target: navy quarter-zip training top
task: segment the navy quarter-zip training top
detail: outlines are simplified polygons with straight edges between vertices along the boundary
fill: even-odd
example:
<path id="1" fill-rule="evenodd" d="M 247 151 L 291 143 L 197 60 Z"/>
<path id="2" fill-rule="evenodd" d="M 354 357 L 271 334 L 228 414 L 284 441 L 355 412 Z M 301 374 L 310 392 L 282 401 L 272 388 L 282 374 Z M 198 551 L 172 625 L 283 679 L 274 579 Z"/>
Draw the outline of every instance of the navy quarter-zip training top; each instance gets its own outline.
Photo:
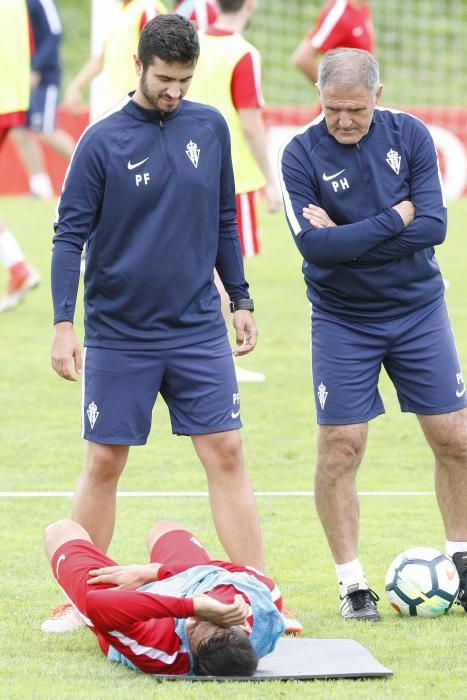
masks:
<path id="1" fill-rule="evenodd" d="M 408 114 L 376 107 L 369 131 L 357 144 L 341 144 L 328 132 L 323 113 L 285 145 L 280 155 L 280 174 L 287 219 L 296 244 L 304 259 L 303 266 L 308 298 L 316 308 L 340 317 L 364 322 L 397 317 L 442 298 L 444 286 L 432 246 L 442 243 L 446 234 L 447 214 L 436 151 L 431 135 L 423 122 Z M 317 229 L 302 216 L 302 209 L 310 203 L 323 208 L 336 226 Z M 416 208 L 415 218 L 405 229 L 401 216 L 391 207 L 404 200 L 410 200 Z"/>
<path id="2" fill-rule="evenodd" d="M 158 111 L 144 109 L 130 98 L 120 108 L 88 127 L 79 141 L 68 170 L 57 211 L 52 262 L 52 290 L 55 322 L 73 320 L 79 277 L 81 251 L 86 242 L 85 303 L 85 345 L 112 348 L 170 348 L 203 341 L 223 335 L 226 331 L 220 308 L 220 299 L 213 280 L 215 266 L 231 299 L 236 300 L 249 297 L 237 229 L 235 192 L 230 150 L 230 138 L 225 119 L 213 108 L 185 100 L 172 112 L 162 115 Z"/>

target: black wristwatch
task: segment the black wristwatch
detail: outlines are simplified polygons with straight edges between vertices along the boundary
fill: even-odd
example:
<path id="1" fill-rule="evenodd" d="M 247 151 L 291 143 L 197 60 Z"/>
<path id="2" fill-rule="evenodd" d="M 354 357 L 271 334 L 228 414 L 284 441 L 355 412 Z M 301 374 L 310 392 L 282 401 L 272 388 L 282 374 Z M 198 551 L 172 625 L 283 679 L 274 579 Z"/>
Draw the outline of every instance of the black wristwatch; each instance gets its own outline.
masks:
<path id="1" fill-rule="evenodd" d="M 246 298 L 230 302 L 230 309 L 231 313 L 240 310 L 247 310 L 253 312 L 254 310 L 254 304 L 252 298 Z"/>

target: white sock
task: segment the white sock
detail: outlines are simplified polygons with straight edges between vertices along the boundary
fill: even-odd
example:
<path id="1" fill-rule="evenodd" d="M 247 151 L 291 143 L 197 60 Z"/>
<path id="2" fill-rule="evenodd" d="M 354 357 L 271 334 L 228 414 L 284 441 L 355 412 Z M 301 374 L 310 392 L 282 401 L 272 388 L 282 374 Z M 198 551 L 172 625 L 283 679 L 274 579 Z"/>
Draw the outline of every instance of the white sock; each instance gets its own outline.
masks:
<path id="1" fill-rule="evenodd" d="M 29 185 L 31 193 L 40 198 L 43 199 L 51 198 L 53 195 L 53 190 L 50 178 L 47 173 L 38 173 L 30 176 L 29 179 Z"/>
<path id="2" fill-rule="evenodd" d="M 369 588 L 363 569 L 358 558 L 344 564 L 335 564 L 335 568 L 341 597 L 346 596 L 350 589 L 357 590 L 365 590 Z"/>
<path id="3" fill-rule="evenodd" d="M 5 230 L 0 233 L 0 261 L 4 264 L 6 268 L 10 268 L 14 265 L 25 260 L 24 255 L 16 239 L 11 231 Z"/>
<path id="4" fill-rule="evenodd" d="M 452 558 L 453 554 L 460 552 L 467 552 L 467 541 L 460 542 L 456 542 L 445 540 L 445 551 L 446 555 Z"/>

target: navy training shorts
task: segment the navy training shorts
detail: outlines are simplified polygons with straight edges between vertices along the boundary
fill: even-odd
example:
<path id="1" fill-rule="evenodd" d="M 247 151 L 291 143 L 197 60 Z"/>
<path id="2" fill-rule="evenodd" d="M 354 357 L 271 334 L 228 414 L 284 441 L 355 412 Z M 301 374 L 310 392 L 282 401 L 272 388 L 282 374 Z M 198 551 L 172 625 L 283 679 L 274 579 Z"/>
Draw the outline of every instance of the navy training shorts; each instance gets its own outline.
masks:
<path id="1" fill-rule="evenodd" d="M 444 300 L 437 301 L 398 318 L 384 321 L 361 323 L 342 319 L 313 308 L 311 322 L 311 349 L 314 392 L 318 424 L 342 425 L 366 422 L 385 412 L 378 389 L 379 374 L 383 365 L 396 389 L 401 411 L 425 415 L 434 415 L 459 410 L 467 405 L 463 376 L 452 330 Z"/>
<path id="2" fill-rule="evenodd" d="M 51 133 L 55 132 L 58 105 L 59 89 L 56 84 L 44 84 L 37 87 L 31 94 L 29 110 L 27 114 L 27 125 L 36 132 Z"/>
<path id="3" fill-rule="evenodd" d="M 89 347 L 85 349 L 83 367 L 82 431 L 81 436 L 90 441 L 103 444 L 144 445 L 151 430 L 152 411 L 159 392 L 168 406 L 173 434 L 189 435 L 222 432 L 242 427 L 240 416 L 240 400 L 231 349 L 226 336 L 204 342 L 178 348 L 150 350 L 121 350 Z"/>

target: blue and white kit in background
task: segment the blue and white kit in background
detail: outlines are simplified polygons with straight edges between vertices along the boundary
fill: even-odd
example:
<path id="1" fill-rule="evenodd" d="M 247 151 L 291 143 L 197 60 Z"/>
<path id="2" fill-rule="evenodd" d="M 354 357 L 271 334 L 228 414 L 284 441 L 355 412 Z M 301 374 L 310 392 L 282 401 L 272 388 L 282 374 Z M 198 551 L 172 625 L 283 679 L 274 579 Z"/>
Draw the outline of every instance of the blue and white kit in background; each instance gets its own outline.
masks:
<path id="1" fill-rule="evenodd" d="M 57 211 L 52 262 L 52 291 L 54 307 L 54 323 L 73 320 L 80 273 L 81 252 L 86 243 L 86 268 L 84 281 L 85 343 L 88 352 L 94 348 L 125 351 L 169 351 L 224 338 L 227 347 L 226 330 L 212 273 L 215 267 L 231 299 L 236 300 L 249 297 L 237 229 L 235 195 L 228 128 L 223 117 L 213 108 L 185 100 L 172 112 L 163 115 L 158 111 L 144 109 L 128 98 L 119 108 L 89 127 L 80 139 L 69 166 Z M 231 376 L 225 393 L 229 396 L 227 429 L 241 426 L 236 406 L 231 405 L 236 386 L 232 359 Z M 124 434 L 115 442 L 125 442 Z"/>
<path id="2" fill-rule="evenodd" d="M 63 31 L 60 16 L 54 0 L 27 0 L 27 4 L 34 44 L 31 59 L 31 69 L 40 73 L 41 77 L 40 83 L 31 93 L 31 102 L 28 114 L 28 125 L 34 130 L 49 133 L 54 131 L 55 127 L 61 77 L 61 70 L 59 49 Z"/>
<path id="3" fill-rule="evenodd" d="M 357 144 L 340 144 L 328 131 L 323 113 L 284 146 L 280 158 L 280 174 L 287 218 L 294 240 L 304 259 L 302 268 L 312 309 L 312 361 L 318 422 L 339 424 L 365 421 L 384 411 L 376 389 L 380 365 L 392 357 L 398 357 L 389 373 L 398 391 L 402 409 L 423 413 L 449 412 L 466 405 L 463 377 L 443 301 L 444 285 L 433 247 L 443 242 L 446 234 L 447 212 L 435 146 L 427 128 L 422 122 L 409 114 L 376 108 L 368 133 Z M 444 314 L 443 351 L 428 359 L 425 350 L 430 347 L 429 324 L 425 317 L 430 306 L 435 314 Z M 310 203 L 323 208 L 336 226 L 317 229 L 302 216 L 302 209 Z M 410 200 L 417 211 L 414 219 L 405 229 L 401 216 L 391 207 L 404 200 Z M 444 371 L 443 392 L 437 394 L 430 385 L 430 373 Z M 384 348 L 381 343 L 375 348 L 372 340 L 377 332 L 388 341 Z M 422 338 L 417 332 L 418 313 L 424 318 L 425 330 Z M 402 346 L 408 332 L 412 333 L 410 352 Z M 418 383 L 417 391 L 411 396 L 409 387 Z M 353 343 L 356 332 L 360 338 L 360 345 Z"/>

